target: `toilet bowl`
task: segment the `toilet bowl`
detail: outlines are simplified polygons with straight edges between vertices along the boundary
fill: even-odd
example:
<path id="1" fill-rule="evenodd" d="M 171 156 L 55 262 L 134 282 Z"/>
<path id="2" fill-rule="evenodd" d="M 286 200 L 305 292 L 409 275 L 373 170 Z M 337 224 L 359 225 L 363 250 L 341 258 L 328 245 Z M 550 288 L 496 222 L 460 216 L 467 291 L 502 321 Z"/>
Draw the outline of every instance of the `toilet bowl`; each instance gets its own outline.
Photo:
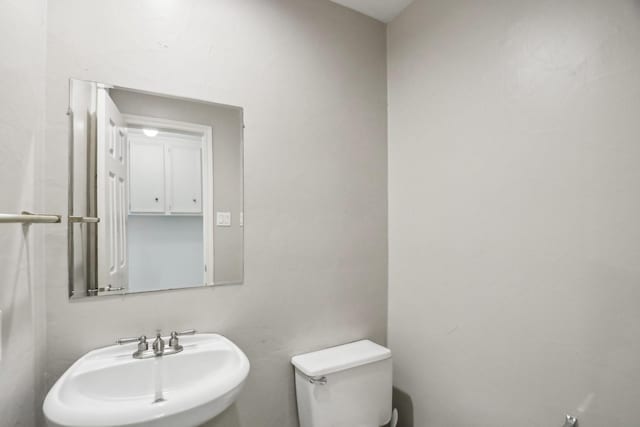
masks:
<path id="1" fill-rule="evenodd" d="M 387 425 L 391 421 L 392 411 L 392 362 L 390 350 L 369 340 L 363 340 L 293 357 L 291 361 L 295 368 L 295 383 L 300 427 L 379 427 Z"/>

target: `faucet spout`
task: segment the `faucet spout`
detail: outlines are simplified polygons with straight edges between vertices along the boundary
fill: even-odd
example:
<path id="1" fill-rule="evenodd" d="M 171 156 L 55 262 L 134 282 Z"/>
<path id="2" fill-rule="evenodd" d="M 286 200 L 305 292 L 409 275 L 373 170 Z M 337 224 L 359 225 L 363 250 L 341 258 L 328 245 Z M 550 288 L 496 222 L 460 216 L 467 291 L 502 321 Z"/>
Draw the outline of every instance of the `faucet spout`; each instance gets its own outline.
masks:
<path id="1" fill-rule="evenodd" d="M 152 345 L 152 348 L 155 356 L 161 356 L 164 354 L 165 342 L 163 338 L 162 339 L 161 334 L 162 333 L 158 332 L 154 341 Z"/>

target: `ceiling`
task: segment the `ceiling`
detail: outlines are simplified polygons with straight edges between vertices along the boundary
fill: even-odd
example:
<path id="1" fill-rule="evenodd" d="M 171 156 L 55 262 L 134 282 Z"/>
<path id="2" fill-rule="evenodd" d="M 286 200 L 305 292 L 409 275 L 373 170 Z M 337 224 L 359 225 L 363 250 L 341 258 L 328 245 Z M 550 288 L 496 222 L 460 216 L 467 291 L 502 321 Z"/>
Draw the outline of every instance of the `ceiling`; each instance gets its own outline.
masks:
<path id="1" fill-rule="evenodd" d="M 333 2 L 355 10 L 378 20 L 386 23 L 390 22 L 404 10 L 413 0 L 330 0 Z"/>

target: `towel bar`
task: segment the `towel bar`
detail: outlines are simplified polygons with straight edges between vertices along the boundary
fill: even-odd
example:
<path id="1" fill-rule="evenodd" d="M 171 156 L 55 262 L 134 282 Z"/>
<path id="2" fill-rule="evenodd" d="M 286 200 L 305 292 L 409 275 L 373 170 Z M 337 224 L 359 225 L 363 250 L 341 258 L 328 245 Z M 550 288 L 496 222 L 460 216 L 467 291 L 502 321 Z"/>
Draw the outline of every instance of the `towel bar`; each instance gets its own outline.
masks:
<path id="1" fill-rule="evenodd" d="M 0 223 L 20 223 L 24 224 L 39 223 L 60 223 L 62 218 L 60 215 L 42 214 L 36 214 L 24 211 L 20 214 L 0 214 Z"/>

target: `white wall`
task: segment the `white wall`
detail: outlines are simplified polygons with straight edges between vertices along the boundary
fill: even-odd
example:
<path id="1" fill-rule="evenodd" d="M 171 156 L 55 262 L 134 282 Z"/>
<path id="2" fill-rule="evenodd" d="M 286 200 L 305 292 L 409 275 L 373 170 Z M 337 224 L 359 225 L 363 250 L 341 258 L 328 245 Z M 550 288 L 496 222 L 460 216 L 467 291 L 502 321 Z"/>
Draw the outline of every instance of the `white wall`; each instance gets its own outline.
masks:
<path id="1" fill-rule="evenodd" d="M 253 369 L 238 403 L 210 425 L 253 427 L 296 427 L 293 377 L 289 359 L 294 354 L 365 337 L 384 343 L 386 335 L 386 105 L 385 26 L 327 1 L 309 0 L 145 0 L 141 1 L 57 0 L 48 4 L 47 155 L 47 210 L 66 210 L 67 78 L 72 77 L 102 81 L 135 88 L 245 107 L 245 285 L 83 300 L 69 303 L 67 295 L 65 227 L 51 228 L 47 236 L 48 370 L 52 382 L 79 356 L 90 349 L 112 343 L 119 336 L 191 327 L 226 334 L 246 351 Z"/>
<path id="2" fill-rule="evenodd" d="M 45 29 L 45 2 L 34 0 L 0 2 L 0 115 L 0 213 L 17 213 L 23 210 L 38 211 L 41 207 L 41 154 L 44 137 Z M 45 225 L 34 225 L 25 231 L 19 224 L 0 224 L 0 309 L 2 313 L 0 380 L 0 424 L 4 427 L 33 426 L 37 422 L 42 390 L 43 357 L 45 348 L 44 329 L 45 315 L 42 252 L 43 232 Z"/>
<path id="3" fill-rule="evenodd" d="M 389 232 L 390 253 L 389 343 L 394 353 L 396 385 L 413 398 L 416 427 L 469 426 L 560 426 L 567 411 L 579 415 L 581 427 L 640 425 L 638 398 L 640 347 L 640 191 L 640 2 L 631 0 L 493 1 L 417 0 L 388 28 L 389 120 Z"/>
<path id="4" fill-rule="evenodd" d="M 202 286 L 205 282 L 203 232 L 203 216 L 155 215 L 128 215 L 127 237 L 129 269 L 129 291 L 136 292 L 177 288 Z"/>

